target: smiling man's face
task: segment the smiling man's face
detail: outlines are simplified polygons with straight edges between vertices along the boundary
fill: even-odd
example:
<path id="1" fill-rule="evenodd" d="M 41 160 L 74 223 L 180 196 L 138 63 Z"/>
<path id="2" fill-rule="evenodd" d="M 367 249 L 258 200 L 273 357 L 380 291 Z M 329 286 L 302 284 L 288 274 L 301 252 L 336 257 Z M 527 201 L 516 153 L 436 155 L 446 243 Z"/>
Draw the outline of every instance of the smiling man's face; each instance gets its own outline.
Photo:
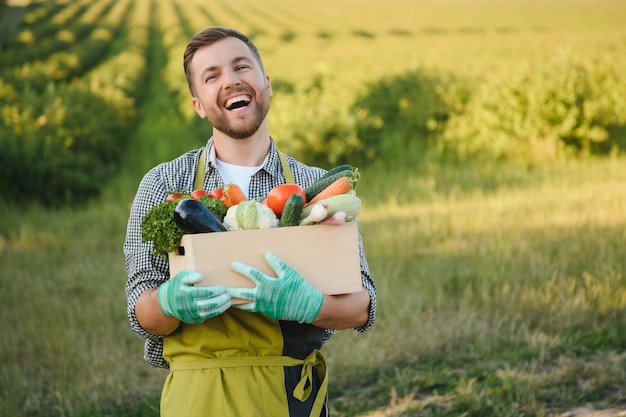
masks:
<path id="1" fill-rule="evenodd" d="M 216 130 L 232 138 L 239 139 L 245 139 L 256 133 L 268 114 L 272 92 L 271 84 L 268 76 L 264 74 L 259 63 L 255 60 L 254 56 L 245 43 L 235 38 L 227 38 L 197 50 L 190 64 L 191 74 L 195 95 L 192 100 L 193 105 L 200 117 L 206 117 Z"/>

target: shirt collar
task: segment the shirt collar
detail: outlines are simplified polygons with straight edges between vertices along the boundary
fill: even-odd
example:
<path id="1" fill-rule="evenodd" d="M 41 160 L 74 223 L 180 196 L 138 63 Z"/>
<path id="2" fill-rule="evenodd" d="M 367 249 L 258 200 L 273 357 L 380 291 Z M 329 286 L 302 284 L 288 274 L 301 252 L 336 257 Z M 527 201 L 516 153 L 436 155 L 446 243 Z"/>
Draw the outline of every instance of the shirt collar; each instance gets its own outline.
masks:
<path id="1" fill-rule="evenodd" d="M 262 165 L 262 169 L 266 171 L 269 174 L 277 178 L 281 178 L 283 174 L 282 171 L 282 166 L 279 159 L 278 150 L 272 137 L 270 137 L 271 144 L 269 152 Z M 216 169 L 216 153 L 213 140 L 211 136 L 206 145 L 208 159 L 207 163 L 209 168 Z"/>

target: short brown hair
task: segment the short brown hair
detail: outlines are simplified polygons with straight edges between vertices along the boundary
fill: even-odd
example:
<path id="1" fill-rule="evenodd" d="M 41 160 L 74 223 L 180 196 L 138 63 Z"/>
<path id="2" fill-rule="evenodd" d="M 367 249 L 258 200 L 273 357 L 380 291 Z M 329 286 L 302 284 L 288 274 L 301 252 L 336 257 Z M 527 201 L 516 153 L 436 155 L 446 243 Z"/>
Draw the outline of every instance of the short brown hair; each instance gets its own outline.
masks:
<path id="1" fill-rule="evenodd" d="M 259 51 L 249 37 L 238 31 L 230 28 L 214 26 L 206 28 L 196 33 L 187 45 L 184 54 L 183 64 L 186 77 L 191 94 L 195 95 L 192 81 L 190 64 L 197 50 L 202 47 L 207 46 L 229 37 L 234 37 L 244 42 L 253 54 L 260 66 L 262 72 L 265 74 L 264 66 Z"/>

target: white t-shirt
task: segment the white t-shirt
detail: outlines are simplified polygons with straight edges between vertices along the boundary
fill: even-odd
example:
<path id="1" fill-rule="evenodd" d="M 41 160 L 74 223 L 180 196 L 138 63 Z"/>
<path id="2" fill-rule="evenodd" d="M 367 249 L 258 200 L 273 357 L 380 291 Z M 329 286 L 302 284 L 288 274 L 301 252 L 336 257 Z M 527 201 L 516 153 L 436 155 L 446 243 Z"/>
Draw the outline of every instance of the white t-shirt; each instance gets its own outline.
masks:
<path id="1" fill-rule="evenodd" d="M 253 167 L 236 165 L 226 163 L 216 158 L 216 167 L 225 184 L 232 183 L 237 184 L 248 198 L 249 192 L 249 186 L 252 176 L 261 169 L 262 165 Z"/>

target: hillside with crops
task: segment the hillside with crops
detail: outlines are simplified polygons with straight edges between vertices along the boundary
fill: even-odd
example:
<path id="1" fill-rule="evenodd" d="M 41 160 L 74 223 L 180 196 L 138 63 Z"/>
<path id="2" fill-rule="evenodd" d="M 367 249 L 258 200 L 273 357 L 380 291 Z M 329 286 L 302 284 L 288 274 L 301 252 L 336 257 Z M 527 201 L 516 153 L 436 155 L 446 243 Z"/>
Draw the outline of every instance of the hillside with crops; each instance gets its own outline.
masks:
<path id="1" fill-rule="evenodd" d="M 143 343 L 129 330 L 124 293 L 126 274 L 122 249 L 130 204 L 143 174 L 154 165 L 206 144 L 211 127 L 194 112 L 182 64 L 183 48 L 195 32 L 209 25 L 230 26 L 250 35 L 259 48 L 274 91 L 269 127 L 281 150 L 305 162 L 328 169 L 346 162 L 359 168 L 363 208 L 358 220 L 378 292 L 378 320 L 369 333 L 339 332 L 324 348 L 329 363 L 331 408 L 333 416 L 575 416 L 599 410 L 615 417 L 626 408 L 626 97 L 626 4 L 619 0 L 482 0 L 366 1 L 224 0 L 10 0 L 0 3 L 0 321 L 0 416 L 156 416 L 164 372 L 143 362 Z"/>

